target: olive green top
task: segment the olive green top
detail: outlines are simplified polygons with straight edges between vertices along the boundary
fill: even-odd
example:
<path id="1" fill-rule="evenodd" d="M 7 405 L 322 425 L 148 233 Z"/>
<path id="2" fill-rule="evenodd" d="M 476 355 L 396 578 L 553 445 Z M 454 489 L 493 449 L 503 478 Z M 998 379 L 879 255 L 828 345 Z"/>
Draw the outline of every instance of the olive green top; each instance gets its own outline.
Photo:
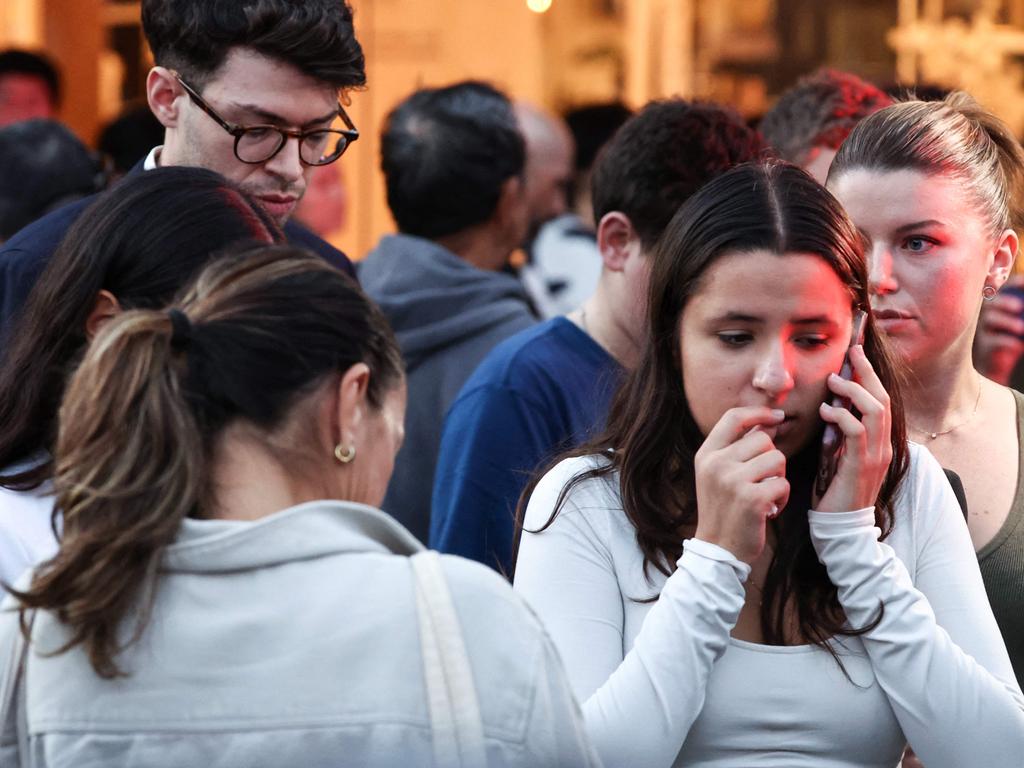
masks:
<path id="1" fill-rule="evenodd" d="M 978 551 L 979 563 L 984 582 L 995 617 L 1001 631 L 1019 683 L 1024 687 L 1024 394 L 1014 391 L 1017 409 L 1017 425 L 1018 443 L 1021 447 L 1016 490 L 1008 517 L 993 539 Z"/>

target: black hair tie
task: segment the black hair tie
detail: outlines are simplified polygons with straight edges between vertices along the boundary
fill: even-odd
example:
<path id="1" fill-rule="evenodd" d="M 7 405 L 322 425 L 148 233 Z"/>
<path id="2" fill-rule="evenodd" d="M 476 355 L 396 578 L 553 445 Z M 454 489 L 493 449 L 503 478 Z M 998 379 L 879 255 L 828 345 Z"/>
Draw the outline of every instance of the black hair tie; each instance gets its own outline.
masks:
<path id="1" fill-rule="evenodd" d="M 172 349 L 183 350 L 187 348 L 192 341 L 193 327 L 191 322 L 186 314 L 177 308 L 168 310 L 168 315 L 172 326 L 171 345 Z"/>

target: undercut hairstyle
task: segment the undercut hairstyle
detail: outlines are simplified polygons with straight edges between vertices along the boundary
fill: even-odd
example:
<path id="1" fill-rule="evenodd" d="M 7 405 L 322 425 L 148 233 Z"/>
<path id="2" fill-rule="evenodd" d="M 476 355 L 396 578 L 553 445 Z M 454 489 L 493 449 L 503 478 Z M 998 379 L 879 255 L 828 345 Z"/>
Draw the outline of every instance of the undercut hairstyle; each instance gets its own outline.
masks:
<path id="1" fill-rule="evenodd" d="M 913 170 L 956 179 L 987 224 L 990 235 L 997 236 L 1008 227 L 1024 232 L 1024 149 L 1005 122 L 980 106 L 967 92 L 955 91 L 940 101 L 908 101 L 895 104 L 865 119 L 850 135 L 833 160 L 827 180 L 830 184 L 845 172 L 855 169 L 887 171 Z"/>
<path id="2" fill-rule="evenodd" d="M 575 485 L 599 477 L 617 484 L 625 515 L 634 526 L 646 573 L 651 568 L 670 576 L 683 549 L 679 528 L 696 526 L 698 519 L 694 459 L 705 438 L 696 423 L 686 398 L 680 348 L 680 319 L 690 299 L 700 291 L 705 274 L 723 255 L 766 251 L 765 258 L 787 258 L 787 254 L 814 255 L 825 261 L 848 291 L 851 308 L 869 307 L 868 275 L 863 243 L 853 223 L 832 195 L 798 167 L 776 161 L 744 164 L 714 179 L 694 195 L 673 218 L 653 254 L 641 360 L 615 394 L 604 433 L 591 442 L 558 457 L 547 469 L 567 457 L 597 455 L 608 458 L 600 467 L 580 473 L 563 488 L 551 516 L 539 534 L 553 522 Z M 801 638 L 826 650 L 838 660 L 828 641 L 834 635 L 861 634 L 871 627 L 849 629 L 834 586 L 817 557 L 810 537 L 808 518 L 821 441 L 820 429 L 786 465 L 791 492 L 786 508 L 767 524 L 775 529 L 777 543 L 765 579 L 759 622 L 767 645 L 786 644 L 786 607 L 795 608 Z M 875 506 L 875 522 L 884 537 L 892 531 L 895 495 L 909 463 L 903 405 L 900 394 L 896 359 L 868 314 L 864 350 L 891 399 L 891 437 L 893 456 Z M 535 483 L 521 497 L 519 519 Z"/>
<path id="3" fill-rule="evenodd" d="M 0 80 L 6 75 L 14 74 L 30 76 L 38 78 L 44 82 L 50 94 L 51 104 L 55 107 L 59 105 L 61 100 L 61 80 L 59 72 L 54 63 L 46 56 L 42 54 L 18 49 L 8 49 L 0 53 Z"/>
<path id="4" fill-rule="evenodd" d="M 67 378 L 76 367 L 88 343 L 86 325 L 101 290 L 111 293 L 121 309 L 160 307 L 170 301 L 189 279 L 220 251 L 239 242 L 280 242 L 283 238 L 276 224 L 255 202 L 233 184 L 210 170 L 182 166 L 161 168 L 130 176 L 92 202 L 68 231 L 30 293 L 7 337 L 0 373 L 0 486 L 15 490 L 30 490 L 53 477 L 52 453 L 57 433 L 57 415 Z"/>
<path id="5" fill-rule="evenodd" d="M 623 125 L 601 151 L 596 162 L 592 182 L 592 201 L 596 223 L 608 212 L 619 211 L 628 217 L 645 250 L 651 250 L 678 208 L 710 180 L 741 163 L 757 159 L 762 155 L 764 147 L 760 135 L 730 109 L 716 104 L 672 99 L 652 102 Z"/>
<path id="6" fill-rule="evenodd" d="M 363 51 L 354 34 L 352 9 L 345 0 L 142 0 L 142 27 L 157 64 L 175 70 L 196 87 L 202 87 L 220 68 L 231 49 L 238 47 L 248 48 L 266 57 L 288 63 L 316 80 L 329 84 L 339 91 L 365 85 L 365 63 Z"/>
<path id="7" fill-rule="evenodd" d="M 796 85 L 782 94 L 777 102 L 764 116 L 760 128 L 765 140 L 779 158 L 800 165 L 808 163 L 812 149 L 823 147 L 836 150 L 860 121 L 892 103 L 892 99 L 882 90 L 852 74 L 832 69 L 823 69 L 798 81 Z"/>
<path id="8" fill-rule="evenodd" d="M 511 103 L 502 92 L 483 82 L 466 81 L 444 87 L 419 90 L 397 105 L 387 117 L 381 139 L 381 165 L 385 180 L 388 203 L 400 232 L 433 240 L 488 221 L 497 207 L 503 186 L 510 179 L 524 175 L 525 147 Z"/>
<path id="9" fill-rule="evenodd" d="M 11 591 L 25 609 L 51 610 L 66 626 L 69 640 L 56 654 L 81 644 L 98 676 L 109 678 L 124 674 L 117 664 L 117 654 L 139 639 L 147 626 L 162 557 L 186 517 L 209 517 L 216 509 L 216 490 L 210 470 L 220 434 L 231 424 L 265 436 L 277 455 L 290 450 L 308 455 L 318 413 L 314 395 L 359 362 L 370 367 L 367 402 L 377 409 L 403 376 L 398 344 L 382 314 L 349 277 L 316 256 L 290 246 L 264 246 L 228 256 L 208 266 L 171 310 L 131 310 L 111 320 L 95 339 L 70 382 L 61 407 L 55 480 L 56 506 L 64 512 L 63 534 L 57 555 L 38 569 L 27 591 Z M 291 472 L 316 472 L 321 465 L 307 459 L 305 466 L 287 467 Z M 282 430 L 295 442 L 280 446 Z"/>

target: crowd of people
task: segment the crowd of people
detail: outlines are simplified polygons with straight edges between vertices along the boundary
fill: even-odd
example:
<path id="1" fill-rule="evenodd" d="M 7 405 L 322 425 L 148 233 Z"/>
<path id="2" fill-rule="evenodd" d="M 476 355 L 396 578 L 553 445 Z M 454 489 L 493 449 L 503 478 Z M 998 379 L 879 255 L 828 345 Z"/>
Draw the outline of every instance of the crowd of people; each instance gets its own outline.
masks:
<path id="1" fill-rule="evenodd" d="M 1024 747 L 1024 398 L 1019 389 L 1024 340 L 1024 281 L 1013 275 L 1024 218 L 1024 150 L 1007 126 L 963 92 L 892 95 L 847 73 L 824 70 L 797 82 L 755 126 L 724 105 L 669 97 L 631 111 L 620 104 L 589 105 L 561 119 L 478 80 L 415 89 L 379 126 L 355 126 L 344 110 L 348 93 L 366 84 L 366 65 L 349 6 L 338 0 L 142 0 L 142 25 L 153 55 L 145 114 L 131 112 L 93 153 L 52 117 L 61 91 L 53 68 L 26 51 L 0 55 L 0 186 L 0 231 L 0 766 L 842 766 L 955 768 L 1017 764 Z M 326 182 L 333 163 L 367 130 L 381 133 L 381 170 L 397 231 L 352 261 L 298 220 L 305 191 L 321 188 L 326 207 L 300 215 L 321 234 L 341 225 L 345 200 Z"/>

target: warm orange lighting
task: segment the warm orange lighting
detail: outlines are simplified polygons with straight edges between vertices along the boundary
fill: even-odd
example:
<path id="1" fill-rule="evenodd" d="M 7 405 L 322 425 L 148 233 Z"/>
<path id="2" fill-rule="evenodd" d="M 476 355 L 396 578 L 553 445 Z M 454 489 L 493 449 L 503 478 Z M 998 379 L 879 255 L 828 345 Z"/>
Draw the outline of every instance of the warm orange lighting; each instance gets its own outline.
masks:
<path id="1" fill-rule="evenodd" d="M 529 9 L 530 10 L 538 14 L 547 12 L 552 7 L 552 0 L 526 0 L 526 4 Z"/>

